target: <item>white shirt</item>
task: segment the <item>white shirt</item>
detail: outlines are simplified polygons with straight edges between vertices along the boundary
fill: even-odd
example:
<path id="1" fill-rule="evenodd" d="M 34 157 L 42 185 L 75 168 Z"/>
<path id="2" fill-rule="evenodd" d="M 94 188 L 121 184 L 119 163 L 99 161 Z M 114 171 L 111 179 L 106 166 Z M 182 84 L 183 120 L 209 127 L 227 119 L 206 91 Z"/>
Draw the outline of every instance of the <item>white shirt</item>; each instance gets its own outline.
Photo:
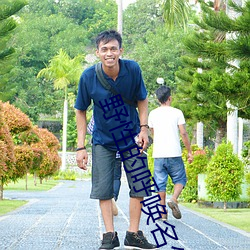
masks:
<path id="1" fill-rule="evenodd" d="M 185 119 L 183 114 L 181 110 L 174 108 L 170 106 L 162 106 L 152 110 L 149 114 L 149 127 L 154 129 L 153 157 L 154 158 L 178 157 L 182 155 L 182 150 L 181 150 L 179 130 L 178 125 L 185 124 Z"/>

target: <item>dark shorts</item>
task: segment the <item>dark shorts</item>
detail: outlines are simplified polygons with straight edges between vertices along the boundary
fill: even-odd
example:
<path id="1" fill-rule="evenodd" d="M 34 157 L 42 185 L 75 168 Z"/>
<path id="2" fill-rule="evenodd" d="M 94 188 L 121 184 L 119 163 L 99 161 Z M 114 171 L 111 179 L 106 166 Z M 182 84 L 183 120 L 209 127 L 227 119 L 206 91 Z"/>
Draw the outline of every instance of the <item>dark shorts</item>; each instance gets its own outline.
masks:
<path id="1" fill-rule="evenodd" d="M 159 188 L 159 191 L 166 191 L 166 187 L 168 178 L 168 176 L 170 176 L 174 184 L 181 184 L 184 186 L 186 185 L 187 179 L 184 165 L 183 161 L 181 157 L 170 157 L 168 158 L 155 158 L 154 161 L 154 178 Z"/>
<path id="2" fill-rule="evenodd" d="M 113 193 L 114 172 L 116 155 L 116 151 L 112 151 L 100 145 L 92 145 L 92 188 L 90 198 L 95 199 L 107 200 L 113 198 L 114 192 Z M 137 149 L 133 149 L 123 152 L 123 165 L 126 175 L 130 191 L 129 193 L 130 197 L 144 197 L 151 196 L 151 192 L 154 188 L 150 182 L 151 173 L 148 168 L 147 158 L 145 154 L 134 156 L 132 155 L 136 155 Z"/>

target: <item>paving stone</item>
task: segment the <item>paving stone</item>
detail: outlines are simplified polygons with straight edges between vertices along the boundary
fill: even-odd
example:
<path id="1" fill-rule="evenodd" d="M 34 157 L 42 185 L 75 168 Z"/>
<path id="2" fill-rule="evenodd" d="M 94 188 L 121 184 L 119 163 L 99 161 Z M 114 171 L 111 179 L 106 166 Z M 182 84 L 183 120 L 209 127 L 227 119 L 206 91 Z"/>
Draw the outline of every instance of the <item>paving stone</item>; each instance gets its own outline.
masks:
<path id="1" fill-rule="evenodd" d="M 99 246 L 104 228 L 99 207 L 99 201 L 89 199 L 91 184 L 90 180 L 78 180 L 76 181 L 61 181 L 59 185 L 51 190 L 46 192 L 14 191 L 4 191 L 4 197 L 11 199 L 31 200 L 28 204 L 19 209 L 8 214 L 0 217 L 0 249 L 13 250 L 68 250 L 73 249 L 92 250 L 97 250 Z M 168 224 L 158 220 L 155 225 L 151 220 L 147 221 L 147 216 L 143 213 L 141 220 L 140 227 L 150 242 L 155 243 L 155 239 L 152 231 L 157 230 L 155 236 L 159 244 L 164 245 L 159 249 L 211 250 L 231 249 L 250 250 L 250 234 L 219 222 L 180 206 L 182 216 L 182 220 L 175 220 L 170 211 Z M 120 250 L 124 249 L 123 243 L 129 220 L 129 199 L 127 183 L 123 180 L 117 205 L 119 210 L 118 216 L 114 217 L 115 229 L 118 233 L 121 245 Z M 169 234 L 167 237 L 162 235 L 159 228 Z"/>

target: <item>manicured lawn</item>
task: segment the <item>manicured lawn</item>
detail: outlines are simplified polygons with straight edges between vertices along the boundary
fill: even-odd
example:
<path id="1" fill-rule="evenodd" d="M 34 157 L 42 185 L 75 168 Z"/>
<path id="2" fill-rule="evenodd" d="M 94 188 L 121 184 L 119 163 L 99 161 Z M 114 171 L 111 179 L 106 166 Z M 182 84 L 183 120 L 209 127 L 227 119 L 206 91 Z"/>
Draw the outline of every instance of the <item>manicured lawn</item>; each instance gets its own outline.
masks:
<path id="1" fill-rule="evenodd" d="M 3 199 L 5 200 L 0 200 L 0 216 L 12 211 L 26 204 L 27 202 L 28 201 L 14 200 L 7 200 Z"/>
<path id="2" fill-rule="evenodd" d="M 238 228 L 245 231 L 250 232 L 250 208 L 229 209 L 228 208 L 225 212 L 223 209 L 213 208 L 208 208 L 200 207 L 199 208 L 197 204 L 186 203 L 182 203 L 180 204 L 190 209 L 195 211 L 213 218 L 217 220 L 228 224 Z"/>
<path id="3" fill-rule="evenodd" d="M 39 178 L 37 179 L 37 183 L 38 184 L 34 185 L 34 178 L 31 176 L 30 175 L 28 179 L 27 190 L 30 191 L 46 191 L 52 188 L 58 184 L 59 182 L 60 181 L 51 179 L 47 180 L 43 180 L 41 184 Z M 19 182 L 14 183 L 12 182 L 10 183 L 6 186 L 4 186 L 4 190 L 19 190 L 23 191 L 26 190 L 26 186 L 25 179 L 21 179 L 17 181 Z"/>
<path id="4" fill-rule="evenodd" d="M 59 182 L 60 181 L 51 179 L 47 180 L 43 180 L 42 184 L 40 184 L 40 180 L 38 179 L 37 178 L 37 183 L 36 187 L 34 184 L 34 180 L 32 176 L 31 175 L 28 179 L 28 189 L 27 191 L 46 191 L 52 188 L 58 184 Z M 0 216 L 16 209 L 22 206 L 28 202 L 29 201 L 15 200 L 9 200 L 3 199 L 5 200 L 0 200 Z M 26 185 L 25 180 L 21 178 L 18 182 L 14 183 L 10 183 L 6 186 L 5 184 L 4 188 L 4 192 L 6 190 L 15 190 L 26 191 Z"/>

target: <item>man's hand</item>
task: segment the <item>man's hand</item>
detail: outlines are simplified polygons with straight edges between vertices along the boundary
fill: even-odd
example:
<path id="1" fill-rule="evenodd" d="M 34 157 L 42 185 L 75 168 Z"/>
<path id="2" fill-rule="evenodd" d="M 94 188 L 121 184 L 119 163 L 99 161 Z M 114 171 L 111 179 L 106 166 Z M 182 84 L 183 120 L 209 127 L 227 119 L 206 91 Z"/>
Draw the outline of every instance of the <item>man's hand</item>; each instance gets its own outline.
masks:
<path id="1" fill-rule="evenodd" d="M 145 152 L 147 148 L 149 143 L 148 135 L 148 131 L 147 128 L 142 127 L 140 132 L 138 136 L 138 145 L 141 147 L 143 148 L 140 150 L 141 155 L 142 154 L 144 150 Z"/>
<path id="2" fill-rule="evenodd" d="M 88 157 L 87 150 L 79 150 L 81 151 L 77 151 L 76 156 L 76 160 L 77 164 L 80 169 L 87 170 Z"/>
<path id="3" fill-rule="evenodd" d="M 189 164 L 193 162 L 193 157 L 192 153 L 188 153 L 187 159 Z"/>

